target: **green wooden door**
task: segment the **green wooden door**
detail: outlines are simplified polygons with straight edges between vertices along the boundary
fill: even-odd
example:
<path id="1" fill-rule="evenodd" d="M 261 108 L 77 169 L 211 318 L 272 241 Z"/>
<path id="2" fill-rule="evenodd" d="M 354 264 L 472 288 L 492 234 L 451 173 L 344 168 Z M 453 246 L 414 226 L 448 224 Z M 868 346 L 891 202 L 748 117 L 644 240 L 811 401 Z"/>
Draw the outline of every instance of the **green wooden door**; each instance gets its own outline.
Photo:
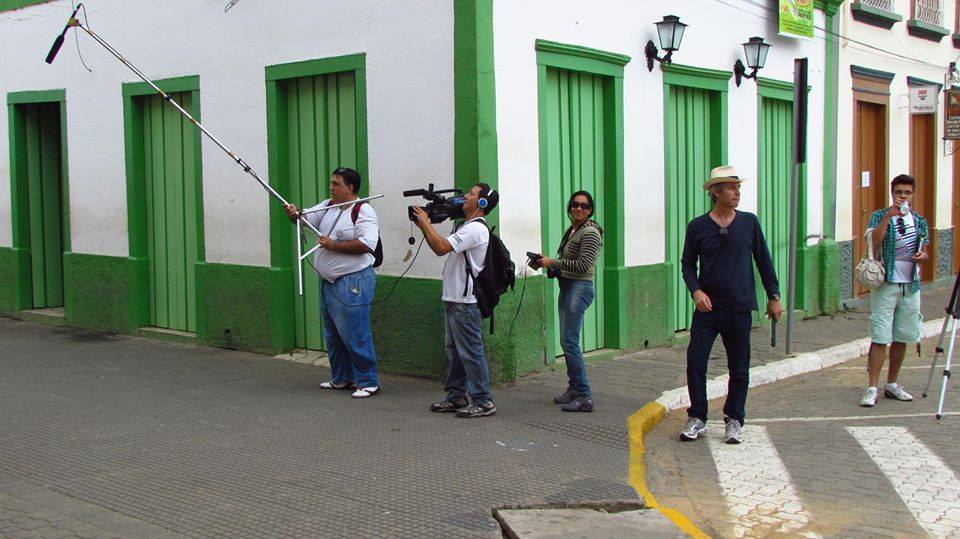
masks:
<path id="1" fill-rule="evenodd" d="M 551 212 L 556 212 L 556 217 L 545 221 L 553 224 L 544 231 L 545 250 L 552 258 L 570 222 L 566 214 L 566 203 L 573 192 L 586 189 L 593 195 L 596 205 L 594 218 L 602 223 L 606 197 L 604 192 L 605 180 L 604 146 L 609 137 L 605 135 L 604 112 L 604 77 L 582 72 L 548 68 L 546 79 L 546 147 L 541 150 L 546 152 L 545 164 L 548 181 L 544 196 L 548 198 L 545 207 Z M 581 338 L 581 347 L 584 352 L 604 348 L 604 256 L 597 260 L 595 282 L 596 298 L 585 314 Z M 551 317 L 555 328 L 555 352 L 561 353 L 559 341 L 559 321 L 556 309 L 552 309 Z M 549 283 L 555 306 L 559 290 L 555 279 Z"/>
<path id="2" fill-rule="evenodd" d="M 356 77 L 353 71 L 331 74 L 285 80 L 280 83 L 281 98 L 286 114 L 281 120 L 285 125 L 283 130 L 286 140 L 284 151 L 291 187 L 290 201 L 299 207 L 311 207 L 329 196 L 329 180 L 331 171 L 339 166 L 358 168 L 358 125 Z M 312 266 L 305 260 L 303 264 L 304 284 L 304 295 L 295 297 L 295 344 L 297 348 L 323 350 L 323 344 L 320 308 L 320 280 Z M 291 293 L 298 294 L 296 278 Z M 293 251 L 295 259 L 297 249 L 294 243 Z"/>
<path id="3" fill-rule="evenodd" d="M 680 264 L 687 223 L 692 219 L 709 211 L 711 205 L 707 192 L 702 189 L 703 182 L 709 177 L 711 169 L 721 165 L 721 129 L 719 92 L 676 85 L 667 85 L 665 95 L 666 202 L 667 206 L 666 245 L 667 260 L 672 264 L 671 288 L 670 293 L 674 307 L 672 324 L 675 331 L 683 330 L 690 327 L 694 306 L 682 278 Z"/>
<path id="4" fill-rule="evenodd" d="M 197 224 L 200 207 L 200 182 L 195 127 L 173 108 L 165 104 L 161 97 L 151 95 L 136 98 L 142 115 L 145 189 L 146 196 L 147 250 L 149 275 L 150 325 L 158 327 L 192 332 L 196 331 L 196 282 L 195 267 L 200 255 L 200 235 Z M 196 115 L 192 93 L 170 94 L 186 110 Z"/>
<path id="5" fill-rule="evenodd" d="M 63 278 L 64 222 L 62 206 L 63 194 L 61 156 L 60 110 L 59 103 L 40 103 L 17 106 L 24 117 L 24 145 L 21 149 L 24 159 L 29 201 L 29 238 L 33 308 L 63 307 Z"/>
<path id="6" fill-rule="evenodd" d="M 760 100 L 760 107 L 758 139 L 758 207 L 757 214 L 769 248 L 774 265 L 785 289 L 785 278 L 788 272 L 790 209 L 790 189 L 792 174 L 792 142 L 793 110 L 791 101 L 762 96 Z M 764 305 L 767 297 L 759 280 L 757 284 L 758 305 Z"/>

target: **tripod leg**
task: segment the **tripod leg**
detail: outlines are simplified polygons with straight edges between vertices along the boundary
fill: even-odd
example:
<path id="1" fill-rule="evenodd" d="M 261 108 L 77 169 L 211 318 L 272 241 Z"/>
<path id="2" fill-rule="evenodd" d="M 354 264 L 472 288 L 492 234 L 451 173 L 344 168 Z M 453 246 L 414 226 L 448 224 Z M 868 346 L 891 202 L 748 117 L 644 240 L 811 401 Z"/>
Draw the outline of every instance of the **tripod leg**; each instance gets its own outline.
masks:
<path id="1" fill-rule="evenodd" d="M 926 386 L 922 394 L 923 398 L 927 397 L 932 381 L 938 358 L 938 356 L 944 353 L 943 346 L 949 322 L 951 317 L 947 316 L 944 320 L 941 331 L 931 363 Z"/>
<path id="2" fill-rule="evenodd" d="M 957 317 L 952 317 L 950 347 L 947 351 L 939 399 L 936 416 L 938 420 L 942 418 L 942 411 L 948 379 L 950 378 L 950 371 L 952 356 L 956 339 L 957 323 Z"/>

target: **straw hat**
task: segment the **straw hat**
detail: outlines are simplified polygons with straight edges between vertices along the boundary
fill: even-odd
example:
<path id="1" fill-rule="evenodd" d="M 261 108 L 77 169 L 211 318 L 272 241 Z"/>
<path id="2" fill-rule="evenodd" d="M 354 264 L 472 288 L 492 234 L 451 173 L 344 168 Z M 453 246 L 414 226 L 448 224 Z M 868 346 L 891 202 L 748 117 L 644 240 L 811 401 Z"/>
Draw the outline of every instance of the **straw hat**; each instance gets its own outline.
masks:
<path id="1" fill-rule="evenodd" d="M 746 180 L 738 176 L 734 167 L 728 165 L 714 168 L 711 172 L 711 177 L 703 185 L 703 190 L 709 190 L 712 186 L 724 183 L 736 182 L 737 183 L 741 183 Z"/>

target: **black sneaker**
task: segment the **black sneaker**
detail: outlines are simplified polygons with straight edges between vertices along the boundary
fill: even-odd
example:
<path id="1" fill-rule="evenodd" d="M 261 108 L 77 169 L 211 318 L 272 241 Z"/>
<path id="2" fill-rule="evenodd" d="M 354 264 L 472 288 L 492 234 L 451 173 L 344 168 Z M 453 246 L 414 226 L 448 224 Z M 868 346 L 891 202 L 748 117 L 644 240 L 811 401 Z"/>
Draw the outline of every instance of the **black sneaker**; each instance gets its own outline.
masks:
<path id="1" fill-rule="evenodd" d="M 465 397 L 461 397 L 456 400 L 452 401 L 446 399 L 432 404 L 430 408 L 431 411 L 440 413 L 447 412 L 456 412 L 461 409 L 465 408 L 469 405 Z"/>
<path id="2" fill-rule="evenodd" d="M 563 394 L 554 398 L 554 402 L 558 404 L 567 404 L 571 402 L 576 399 L 580 394 L 572 389 L 568 388 Z"/>
<path id="3" fill-rule="evenodd" d="M 492 400 L 479 403 L 474 403 L 457 411 L 456 413 L 458 418 L 469 418 L 491 416 L 496 413 L 496 407 Z"/>
<path id="4" fill-rule="evenodd" d="M 594 408 L 594 400 L 590 397 L 583 397 L 581 396 L 562 406 L 561 409 L 566 412 L 592 412 Z"/>

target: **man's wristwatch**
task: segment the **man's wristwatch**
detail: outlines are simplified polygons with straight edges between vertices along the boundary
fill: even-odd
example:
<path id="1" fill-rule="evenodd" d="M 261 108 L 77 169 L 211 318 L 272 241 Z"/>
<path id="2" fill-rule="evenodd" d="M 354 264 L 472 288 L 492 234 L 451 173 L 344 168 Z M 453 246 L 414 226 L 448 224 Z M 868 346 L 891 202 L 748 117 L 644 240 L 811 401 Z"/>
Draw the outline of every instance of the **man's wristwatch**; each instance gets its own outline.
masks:
<path id="1" fill-rule="evenodd" d="M 768 300 L 773 301 L 778 301 L 780 300 L 780 296 L 776 294 L 775 294 L 768 296 Z"/>

